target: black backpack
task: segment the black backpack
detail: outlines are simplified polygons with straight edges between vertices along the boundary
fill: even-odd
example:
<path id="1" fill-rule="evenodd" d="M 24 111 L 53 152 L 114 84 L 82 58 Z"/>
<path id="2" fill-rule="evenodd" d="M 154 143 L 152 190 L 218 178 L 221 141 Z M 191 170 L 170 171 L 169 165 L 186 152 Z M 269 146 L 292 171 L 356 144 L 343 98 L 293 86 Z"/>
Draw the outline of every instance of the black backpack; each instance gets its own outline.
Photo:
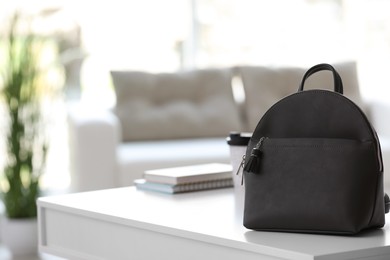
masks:
<path id="1" fill-rule="evenodd" d="M 286 97 L 275 104 L 266 112 L 259 122 L 249 142 L 246 153 L 244 170 L 245 192 L 244 215 L 244 226 L 250 229 L 257 230 L 341 234 L 355 234 L 364 229 L 384 227 L 385 221 L 385 204 L 388 208 L 388 196 L 384 200 L 383 177 L 383 166 L 380 143 L 374 129 L 361 109 L 353 102 L 343 95 L 343 87 L 341 77 L 330 64 L 319 64 L 309 69 L 303 77 L 298 92 Z M 306 79 L 315 73 L 323 70 L 331 70 L 334 80 L 334 91 L 322 90 L 303 90 Z"/>

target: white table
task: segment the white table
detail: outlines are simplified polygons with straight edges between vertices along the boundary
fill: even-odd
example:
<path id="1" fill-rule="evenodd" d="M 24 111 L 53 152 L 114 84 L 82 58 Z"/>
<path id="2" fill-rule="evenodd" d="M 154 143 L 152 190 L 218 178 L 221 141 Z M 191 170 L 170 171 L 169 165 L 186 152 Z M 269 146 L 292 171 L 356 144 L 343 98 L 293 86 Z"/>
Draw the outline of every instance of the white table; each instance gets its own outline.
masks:
<path id="1" fill-rule="evenodd" d="M 39 248 L 43 252 L 72 259 L 129 259 L 144 260 L 205 259 L 244 260 L 257 259 L 363 259 L 390 259 L 390 235 L 389 224 L 384 229 L 368 231 L 358 236 L 352 237 L 250 231 L 242 226 L 242 207 L 234 195 L 233 188 L 174 195 L 168 195 L 150 192 L 138 191 L 132 187 L 48 197 L 39 199 Z"/>

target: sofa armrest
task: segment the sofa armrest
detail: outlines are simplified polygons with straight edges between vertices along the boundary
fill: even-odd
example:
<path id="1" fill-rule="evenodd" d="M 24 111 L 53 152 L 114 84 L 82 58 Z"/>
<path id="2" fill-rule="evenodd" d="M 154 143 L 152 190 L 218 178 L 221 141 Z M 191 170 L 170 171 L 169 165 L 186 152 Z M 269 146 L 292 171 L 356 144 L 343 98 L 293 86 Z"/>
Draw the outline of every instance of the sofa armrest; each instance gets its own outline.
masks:
<path id="1" fill-rule="evenodd" d="M 379 136 L 383 136 L 388 137 L 390 138 L 390 123 L 388 119 L 390 118 L 390 105 L 383 102 L 370 102 L 368 106 L 369 108 L 371 121 L 373 125 Z"/>
<path id="2" fill-rule="evenodd" d="M 390 117 L 390 105 L 383 102 L 372 102 L 368 104 L 369 109 L 371 121 L 374 127 L 378 134 L 382 150 L 382 155 L 384 166 L 384 177 L 385 191 L 390 193 L 390 121 L 388 120 Z"/>
<path id="3" fill-rule="evenodd" d="M 107 110 L 101 111 L 93 111 L 83 108 L 79 105 L 68 108 L 68 115 L 69 144 L 71 175 L 71 191 L 83 191 L 110 188 L 118 186 L 117 179 L 117 147 L 120 141 L 120 125 L 119 121 L 114 114 Z"/>

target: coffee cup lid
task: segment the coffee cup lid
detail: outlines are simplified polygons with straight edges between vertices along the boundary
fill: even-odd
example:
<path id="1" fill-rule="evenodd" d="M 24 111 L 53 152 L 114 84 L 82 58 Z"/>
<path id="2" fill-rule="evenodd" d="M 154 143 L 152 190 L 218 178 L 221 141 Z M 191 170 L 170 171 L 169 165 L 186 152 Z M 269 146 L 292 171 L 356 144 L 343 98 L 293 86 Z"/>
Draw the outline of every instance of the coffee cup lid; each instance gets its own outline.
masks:
<path id="1" fill-rule="evenodd" d="M 250 139 L 252 135 L 252 133 L 231 132 L 229 135 L 230 136 L 226 138 L 227 142 L 229 145 L 238 146 L 247 146 Z"/>

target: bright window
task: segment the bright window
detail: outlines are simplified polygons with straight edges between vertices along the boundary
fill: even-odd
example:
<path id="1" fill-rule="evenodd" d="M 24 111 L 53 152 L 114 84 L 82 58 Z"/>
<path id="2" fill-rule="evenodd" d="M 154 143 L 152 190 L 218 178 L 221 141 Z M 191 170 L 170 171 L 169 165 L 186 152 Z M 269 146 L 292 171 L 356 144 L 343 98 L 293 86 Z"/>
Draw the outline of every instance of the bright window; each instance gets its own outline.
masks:
<path id="1" fill-rule="evenodd" d="M 161 1 L 153 0 L 145 1 L 102 1 L 87 10 L 87 6 L 81 7 L 77 4 L 73 8 L 85 8 L 79 14 L 83 33 L 84 45 L 90 54 L 85 64 L 83 86 L 87 97 L 98 98 L 98 93 L 105 93 L 109 84 L 108 70 L 113 69 L 129 69 L 153 71 L 171 71 L 181 69 L 246 64 L 259 65 L 282 64 L 308 67 L 317 63 L 357 59 L 363 94 L 366 99 L 385 99 L 390 96 L 389 90 L 390 81 L 387 76 L 390 66 L 390 17 L 386 12 L 390 7 L 390 2 L 385 0 L 192 0 L 185 1 L 175 0 Z M 106 93 L 101 96 L 107 98 Z"/>
<path id="2" fill-rule="evenodd" d="M 334 62 L 346 60 L 358 60 L 363 96 L 369 99 L 387 99 L 390 95 L 389 89 L 390 80 L 387 76 L 390 69 L 390 17 L 387 12 L 390 8 L 390 1 L 384 0 L 199 0 L 155 0 L 131 1 L 109 0 L 91 2 L 85 1 L 31 1 L 22 0 L 7 4 L 11 6 L 19 5 L 34 10 L 46 7 L 60 6 L 64 10 L 55 23 L 50 24 L 64 27 L 77 24 L 80 30 L 81 44 L 88 54 L 83 63 L 82 76 L 83 97 L 95 103 L 111 105 L 115 102 L 109 75 L 111 69 L 123 69 L 153 71 L 172 71 L 180 69 L 247 64 L 255 65 L 282 64 L 308 67 L 321 62 Z M 69 39 L 77 37 L 70 32 Z"/>

